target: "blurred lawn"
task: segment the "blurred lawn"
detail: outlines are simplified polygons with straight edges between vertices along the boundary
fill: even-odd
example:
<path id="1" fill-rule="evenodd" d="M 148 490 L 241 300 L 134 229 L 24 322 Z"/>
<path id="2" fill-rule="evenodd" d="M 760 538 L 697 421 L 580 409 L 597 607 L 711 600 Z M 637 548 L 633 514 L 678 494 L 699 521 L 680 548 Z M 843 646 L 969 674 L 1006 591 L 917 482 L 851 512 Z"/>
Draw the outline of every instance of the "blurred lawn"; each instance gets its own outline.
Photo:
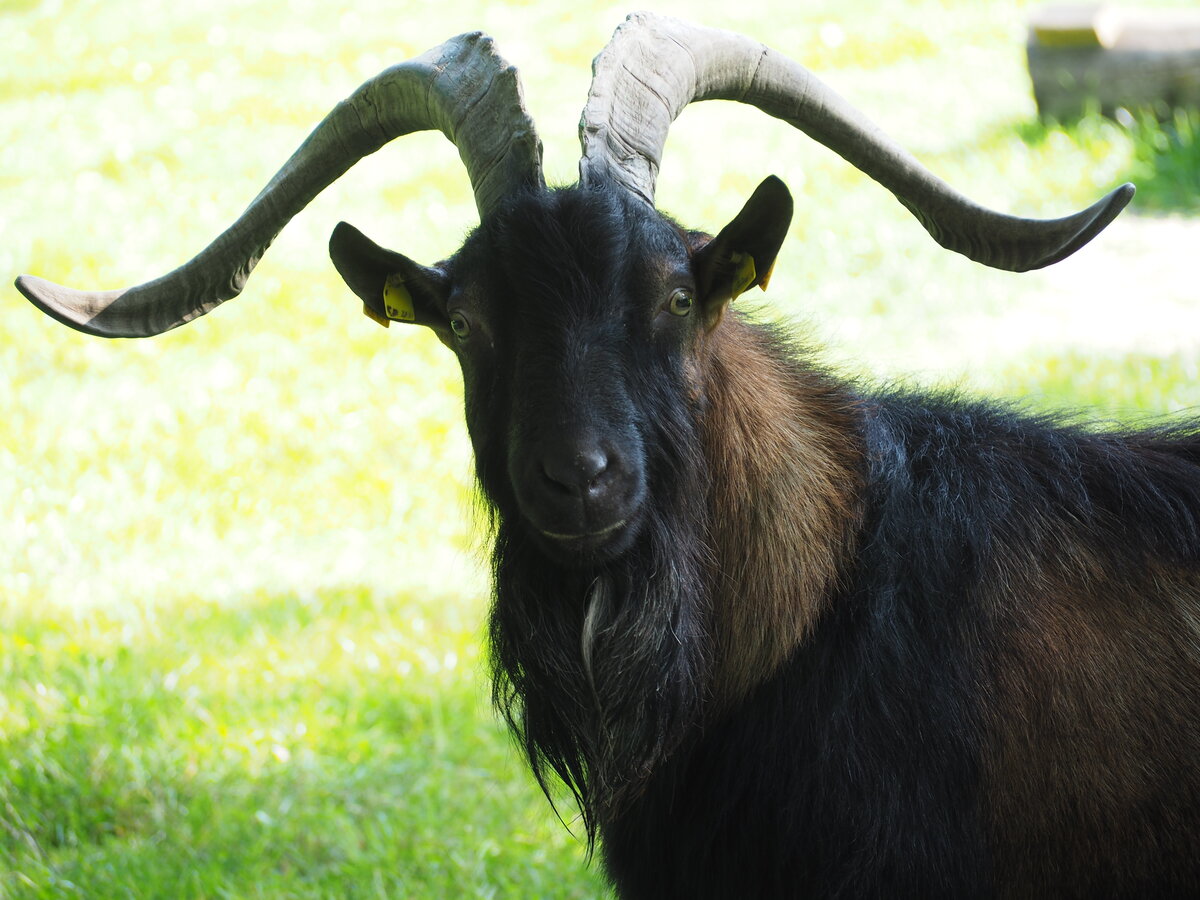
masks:
<path id="1" fill-rule="evenodd" d="M 604 894 L 577 841 L 552 817 L 487 708 L 481 636 L 487 593 L 454 360 L 427 334 L 372 325 L 326 261 L 325 239 L 342 216 L 415 258 L 432 261 L 452 252 L 474 220 L 470 191 L 453 149 L 438 135 L 416 135 L 363 162 L 286 229 L 239 299 L 191 326 L 148 341 L 100 341 L 73 333 L 37 313 L 10 287 L 0 300 L 0 688 L 0 897 L 592 897 Z M 628 9 L 514 1 L 488 4 L 214 0 L 200 9 L 126 0 L 69 2 L 0 1 L 5 57 L 0 66 L 0 273 L 31 272 L 85 288 L 141 282 L 177 265 L 223 230 L 328 109 L 374 72 L 463 30 L 486 29 L 521 71 L 554 182 L 572 181 L 590 61 Z M 689 110 L 672 132 L 657 197 L 688 224 L 718 229 L 766 173 L 780 174 L 798 197 L 799 213 L 767 300 L 778 314 L 802 321 L 838 367 L 874 378 L 918 378 L 1028 397 L 1033 405 L 1098 406 L 1100 417 L 1133 417 L 1198 405 L 1194 279 L 1177 276 L 1188 257 L 1170 221 L 1158 239 L 1123 221 L 1077 257 L 1050 271 L 1020 277 L 986 270 L 939 250 L 889 195 L 801 136 L 749 110 L 711 103 Z M 1110 124 L 1086 122 L 1068 132 L 1036 125 L 1023 60 L 1025 3 L 1008 0 L 812 0 L 801 5 L 750 1 L 733 4 L 666 2 L 653 8 L 758 36 L 818 70 L 952 183 L 984 203 L 1026 215 L 1064 215 L 1154 162 L 1139 142 Z"/>

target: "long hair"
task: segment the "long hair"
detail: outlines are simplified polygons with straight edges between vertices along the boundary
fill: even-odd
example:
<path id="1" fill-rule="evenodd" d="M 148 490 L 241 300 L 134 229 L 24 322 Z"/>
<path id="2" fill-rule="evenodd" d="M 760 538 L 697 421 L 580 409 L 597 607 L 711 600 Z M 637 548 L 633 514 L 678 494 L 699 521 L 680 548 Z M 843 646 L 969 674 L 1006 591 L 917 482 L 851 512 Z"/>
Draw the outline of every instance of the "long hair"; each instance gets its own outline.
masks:
<path id="1" fill-rule="evenodd" d="M 685 411 L 663 397 L 646 440 L 653 500 L 635 546 L 616 560 L 592 567 L 570 568 L 551 562 L 530 540 L 521 523 L 497 516 L 493 557 L 494 597 L 490 625 L 494 701 L 515 734 L 541 787 L 551 797 L 548 776 L 553 772 L 569 787 L 579 805 L 590 848 L 598 826 L 612 819 L 639 790 L 648 775 L 699 725 L 711 661 L 709 652 L 711 555 L 705 541 L 706 474 L 699 455 L 699 436 Z"/>

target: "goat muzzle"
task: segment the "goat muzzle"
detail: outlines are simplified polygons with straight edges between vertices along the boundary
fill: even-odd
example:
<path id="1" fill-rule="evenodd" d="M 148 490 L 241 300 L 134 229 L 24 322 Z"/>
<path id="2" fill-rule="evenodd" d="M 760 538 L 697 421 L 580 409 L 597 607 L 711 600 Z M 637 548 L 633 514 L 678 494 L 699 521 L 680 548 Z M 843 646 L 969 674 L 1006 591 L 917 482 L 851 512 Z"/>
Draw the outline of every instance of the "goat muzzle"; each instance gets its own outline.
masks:
<path id="1" fill-rule="evenodd" d="M 646 496 L 645 480 L 638 453 L 586 433 L 542 442 L 517 455 L 510 471 L 522 514 L 540 541 L 554 557 L 571 561 L 611 558 L 626 550 L 636 533 L 639 513 Z"/>

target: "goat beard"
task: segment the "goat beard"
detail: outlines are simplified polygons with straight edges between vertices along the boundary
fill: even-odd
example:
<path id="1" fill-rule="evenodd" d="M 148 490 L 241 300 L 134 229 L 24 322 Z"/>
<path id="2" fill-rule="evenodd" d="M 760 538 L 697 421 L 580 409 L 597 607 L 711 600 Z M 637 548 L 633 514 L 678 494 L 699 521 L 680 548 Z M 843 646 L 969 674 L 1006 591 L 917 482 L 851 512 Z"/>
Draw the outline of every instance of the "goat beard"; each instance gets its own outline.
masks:
<path id="1" fill-rule="evenodd" d="M 551 771 L 574 793 L 591 847 L 598 828 L 611 821 L 637 796 L 655 767 L 699 728 L 710 662 L 708 634 L 707 554 L 699 513 L 704 491 L 694 491 L 649 515 L 633 548 L 622 557 L 591 569 L 569 569 L 548 561 L 518 524 L 498 519 L 493 559 L 495 598 L 490 620 L 494 703 L 506 719 L 552 806 Z"/>

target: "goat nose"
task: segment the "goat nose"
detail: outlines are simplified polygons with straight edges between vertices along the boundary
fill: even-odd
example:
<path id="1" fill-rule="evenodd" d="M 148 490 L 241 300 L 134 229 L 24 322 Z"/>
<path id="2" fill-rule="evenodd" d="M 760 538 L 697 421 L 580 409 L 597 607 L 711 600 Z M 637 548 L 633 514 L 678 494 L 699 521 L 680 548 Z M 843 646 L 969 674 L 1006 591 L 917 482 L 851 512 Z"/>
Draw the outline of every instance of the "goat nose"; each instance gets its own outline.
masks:
<path id="1" fill-rule="evenodd" d="M 560 490 L 575 495 L 583 495 L 597 486 L 609 468 L 610 460 L 608 454 L 598 446 L 584 448 L 576 448 L 546 455 L 542 462 L 542 471 L 547 480 Z"/>

